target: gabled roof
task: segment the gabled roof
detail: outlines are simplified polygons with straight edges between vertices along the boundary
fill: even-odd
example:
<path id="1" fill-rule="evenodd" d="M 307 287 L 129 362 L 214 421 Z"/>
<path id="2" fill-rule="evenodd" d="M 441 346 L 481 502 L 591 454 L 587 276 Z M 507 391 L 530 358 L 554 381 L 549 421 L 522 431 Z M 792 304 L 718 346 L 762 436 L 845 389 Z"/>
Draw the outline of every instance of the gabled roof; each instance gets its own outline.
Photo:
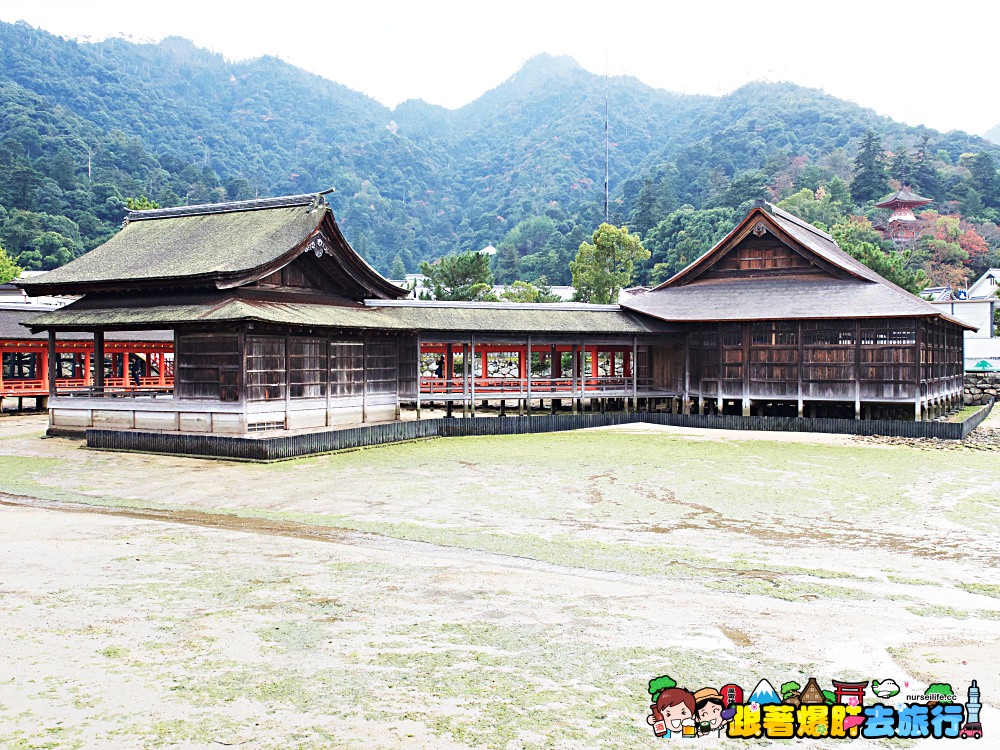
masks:
<path id="1" fill-rule="evenodd" d="M 243 285 L 281 268 L 309 249 L 337 267 L 337 274 L 346 286 L 345 293 L 356 300 L 369 297 L 396 298 L 408 293 L 385 280 L 354 251 L 341 233 L 321 193 L 248 201 L 129 212 L 122 230 L 106 242 L 77 259 L 38 278 L 15 282 L 30 294 L 79 294 L 157 288 L 224 288 Z"/>
<path id="2" fill-rule="evenodd" d="M 968 326 L 941 313 L 939 309 L 888 281 L 838 247 L 830 235 L 769 203 L 760 201 L 734 230 L 703 256 L 650 292 L 621 300 L 622 307 L 673 322 L 702 322 L 715 321 L 939 316 L 964 327 Z M 717 262 L 751 233 L 760 223 L 776 238 L 808 259 L 825 273 L 794 273 L 749 275 L 739 278 L 700 278 Z"/>
<path id="3" fill-rule="evenodd" d="M 734 229 L 708 252 L 666 281 L 654 288 L 653 292 L 690 283 L 716 263 L 731 249 L 753 231 L 758 221 L 763 221 L 769 230 L 788 245 L 807 252 L 802 253 L 833 276 L 850 277 L 888 283 L 869 268 L 839 248 L 832 236 L 797 217 L 769 203 L 760 201 Z"/>

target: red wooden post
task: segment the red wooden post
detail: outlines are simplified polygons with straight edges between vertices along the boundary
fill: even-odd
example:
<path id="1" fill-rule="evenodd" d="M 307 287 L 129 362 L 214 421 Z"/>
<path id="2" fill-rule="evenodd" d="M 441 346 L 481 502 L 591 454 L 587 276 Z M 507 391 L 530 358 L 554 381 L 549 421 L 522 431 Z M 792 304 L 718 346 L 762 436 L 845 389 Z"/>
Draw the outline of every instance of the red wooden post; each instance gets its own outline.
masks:
<path id="1" fill-rule="evenodd" d="M 103 330 L 94 332 L 94 353 L 93 357 L 94 365 L 94 371 L 93 384 L 99 393 L 103 395 L 104 381 L 104 365 L 105 343 Z"/>
<path id="2" fill-rule="evenodd" d="M 58 373 L 58 361 L 56 331 L 50 330 L 48 336 L 47 367 L 46 365 L 47 377 L 44 382 L 46 383 L 49 394 L 54 396 L 56 391 L 56 381 Z"/>
<path id="3" fill-rule="evenodd" d="M 36 352 L 36 371 L 33 375 L 42 382 L 42 387 L 48 388 L 50 379 L 49 376 L 51 355 L 50 351 L 53 345 L 53 335 L 51 331 L 49 333 L 49 345 L 43 352 Z"/>

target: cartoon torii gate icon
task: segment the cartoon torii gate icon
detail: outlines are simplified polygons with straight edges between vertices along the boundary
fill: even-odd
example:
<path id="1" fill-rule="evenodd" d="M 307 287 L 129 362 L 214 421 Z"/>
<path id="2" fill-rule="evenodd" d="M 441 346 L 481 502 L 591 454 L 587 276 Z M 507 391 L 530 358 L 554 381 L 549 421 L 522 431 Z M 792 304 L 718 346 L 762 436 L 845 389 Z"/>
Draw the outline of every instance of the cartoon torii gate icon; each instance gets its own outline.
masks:
<path id="1" fill-rule="evenodd" d="M 860 682 L 841 682 L 833 679 L 832 683 L 835 689 L 835 703 L 839 704 L 850 705 L 849 698 L 856 698 L 856 705 L 860 706 L 864 705 L 864 695 L 868 685 L 868 681 Z"/>

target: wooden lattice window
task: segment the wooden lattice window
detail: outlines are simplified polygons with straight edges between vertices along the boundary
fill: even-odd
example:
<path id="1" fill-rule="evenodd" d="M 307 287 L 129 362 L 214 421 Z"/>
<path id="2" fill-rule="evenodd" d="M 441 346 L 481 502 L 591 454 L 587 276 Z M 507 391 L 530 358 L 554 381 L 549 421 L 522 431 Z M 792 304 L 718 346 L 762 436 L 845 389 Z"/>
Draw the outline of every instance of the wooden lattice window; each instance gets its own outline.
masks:
<path id="1" fill-rule="evenodd" d="M 396 344 L 394 340 L 372 340 L 367 343 L 365 348 L 366 360 L 366 387 L 368 395 L 396 394 L 398 377 L 397 372 L 397 355 Z"/>
<path id="2" fill-rule="evenodd" d="M 238 335 L 233 334 L 185 334 L 177 336 L 175 396 L 180 399 L 200 399 L 230 401 L 239 401 L 239 382 L 240 364 Z"/>
<path id="3" fill-rule="evenodd" d="M 325 342 L 320 339 L 294 337 L 289 340 L 288 347 L 289 382 L 289 394 L 292 399 L 307 398 L 325 398 L 327 383 L 327 369 L 325 365 Z"/>
<path id="4" fill-rule="evenodd" d="M 284 338 L 273 336 L 252 336 L 247 338 L 246 351 L 246 365 L 247 397 L 249 401 L 261 401 L 284 400 L 286 391 L 286 347 Z"/>
<path id="5" fill-rule="evenodd" d="M 334 397 L 341 397 L 362 396 L 364 389 L 364 345 L 362 341 L 340 340 L 330 342 L 329 376 L 330 394 Z"/>

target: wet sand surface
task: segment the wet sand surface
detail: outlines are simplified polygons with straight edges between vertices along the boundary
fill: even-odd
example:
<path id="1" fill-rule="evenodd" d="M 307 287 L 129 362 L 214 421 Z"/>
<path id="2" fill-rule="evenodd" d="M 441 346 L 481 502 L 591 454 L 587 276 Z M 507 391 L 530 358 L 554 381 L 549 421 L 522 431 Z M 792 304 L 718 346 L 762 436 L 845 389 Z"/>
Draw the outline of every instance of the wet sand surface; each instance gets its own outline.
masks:
<path id="1" fill-rule="evenodd" d="M 734 682 L 749 690 L 763 677 L 771 682 L 891 679 L 920 691 L 932 682 L 953 682 L 962 700 L 969 680 L 978 679 L 987 733 L 1000 703 L 1000 453 L 875 444 L 837 436 L 712 432 L 637 425 L 558 434 L 436 440 L 264 465 L 85 450 L 79 441 L 42 438 L 44 416 L 0 418 L 0 747 L 23 748 L 628 747 L 659 746 L 646 723 L 648 680 L 666 673 L 691 690 Z M 908 746 L 940 746 L 928 739 Z"/>

